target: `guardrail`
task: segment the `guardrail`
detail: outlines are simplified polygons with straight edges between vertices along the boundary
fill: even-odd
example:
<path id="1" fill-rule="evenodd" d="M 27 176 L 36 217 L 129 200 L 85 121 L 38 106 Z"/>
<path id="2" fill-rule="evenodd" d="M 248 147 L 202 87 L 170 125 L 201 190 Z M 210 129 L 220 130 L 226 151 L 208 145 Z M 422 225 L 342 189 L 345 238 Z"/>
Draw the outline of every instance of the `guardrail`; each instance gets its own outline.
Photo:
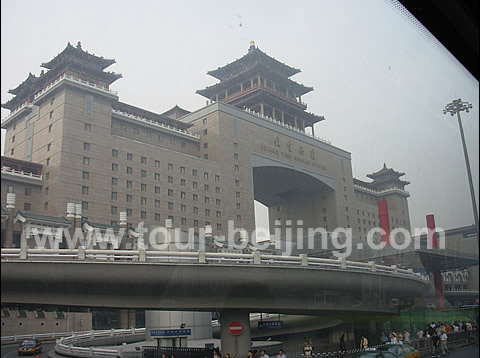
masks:
<path id="1" fill-rule="evenodd" d="M 77 333 L 61 339 L 56 342 L 55 352 L 59 354 L 75 357 L 123 357 L 123 346 L 116 348 L 85 347 L 74 346 L 76 343 L 102 337 L 123 337 L 138 334 L 145 334 L 145 328 L 139 328 L 137 329 L 134 328 L 130 329 L 125 329 L 93 331 Z"/>
<path id="2" fill-rule="evenodd" d="M 3 336 L 1 338 L 1 343 L 13 343 L 22 341 L 28 339 L 51 340 L 69 336 L 80 333 L 86 333 L 91 331 L 85 331 L 75 332 L 69 331 L 71 332 L 58 332 L 34 334 L 23 335 Z"/>
<path id="3" fill-rule="evenodd" d="M 109 250 L 87 249 L 81 247 L 77 249 L 47 249 L 15 248 L 11 249 L 1 248 L 1 259 L 5 261 L 12 260 L 34 260 L 69 261 L 73 260 L 80 261 L 95 261 L 106 262 L 133 261 L 155 263 L 164 263 L 217 264 L 240 265 L 280 266 L 325 269 L 336 269 L 389 274 L 417 280 L 425 281 L 424 277 L 410 269 L 401 269 L 395 265 L 389 266 L 376 264 L 372 261 L 364 262 L 348 261 L 344 258 L 332 259 L 309 257 L 304 253 L 297 256 L 284 256 L 268 254 L 261 254 L 258 250 L 248 254 L 240 253 L 229 253 L 207 252 L 201 250 L 197 252 L 180 252 L 149 250 L 142 249 L 136 250 Z"/>

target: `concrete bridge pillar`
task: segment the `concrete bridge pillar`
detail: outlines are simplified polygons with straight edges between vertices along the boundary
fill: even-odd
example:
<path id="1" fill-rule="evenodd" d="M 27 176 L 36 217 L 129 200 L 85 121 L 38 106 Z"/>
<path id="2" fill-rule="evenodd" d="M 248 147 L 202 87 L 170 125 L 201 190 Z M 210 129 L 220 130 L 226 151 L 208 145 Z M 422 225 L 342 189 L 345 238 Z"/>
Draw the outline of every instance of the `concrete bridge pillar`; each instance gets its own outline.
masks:
<path id="1" fill-rule="evenodd" d="M 229 353 L 232 355 L 237 355 L 246 356 L 249 349 L 251 349 L 251 335 L 249 317 L 249 312 L 245 310 L 237 310 L 234 309 L 230 310 L 221 311 L 220 320 L 221 332 L 220 330 L 222 354 Z M 241 326 L 241 331 L 237 328 L 233 328 L 233 333 L 231 329 L 232 326 L 235 327 Z"/>
<path id="2" fill-rule="evenodd" d="M 128 327 L 129 321 L 129 310 L 127 309 L 121 309 L 117 311 L 117 328 L 122 329 L 126 329 L 130 327 Z"/>

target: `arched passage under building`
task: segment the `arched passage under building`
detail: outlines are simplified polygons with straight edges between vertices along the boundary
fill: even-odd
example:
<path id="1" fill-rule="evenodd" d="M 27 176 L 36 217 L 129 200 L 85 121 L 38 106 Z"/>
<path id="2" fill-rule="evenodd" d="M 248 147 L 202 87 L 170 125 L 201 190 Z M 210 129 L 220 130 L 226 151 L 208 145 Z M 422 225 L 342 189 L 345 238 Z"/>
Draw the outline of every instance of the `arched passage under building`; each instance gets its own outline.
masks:
<path id="1" fill-rule="evenodd" d="M 304 228 L 303 237 L 307 234 L 308 228 L 315 228 L 322 227 L 329 231 L 337 227 L 337 210 L 335 190 L 336 186 L 335 179 L 324 175 L 256 154 L 252 154 L 252 168 L 254 199 L 268 208 L 270 234 L 274 234 L 276 228 L 281 228 L 282 239 L 285 239 L 286 228 L 292 228 L 292 239 L 295 240 L 298 226 Z"/>

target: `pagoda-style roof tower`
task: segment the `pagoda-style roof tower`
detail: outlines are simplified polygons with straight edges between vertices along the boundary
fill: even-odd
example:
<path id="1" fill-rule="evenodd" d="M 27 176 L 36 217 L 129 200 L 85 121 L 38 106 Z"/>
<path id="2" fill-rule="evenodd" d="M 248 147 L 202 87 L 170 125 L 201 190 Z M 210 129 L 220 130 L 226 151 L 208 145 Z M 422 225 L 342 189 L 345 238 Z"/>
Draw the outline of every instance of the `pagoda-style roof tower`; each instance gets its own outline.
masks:
<path id="1" fill-rule="evenodd" d="M 65 49 L 51 60 L 40 65 L 48 71 L 43 70 L 38 77 L 30 73 L 26 80 L 14 89 L 9 90 L 8 92 L 16 96 L 1 106 L 4 108 L 13 110 L 25 103 L 31 103 L 35 94 L 50 84 L 56 79 L 65 74 L 80 79 L 86 83 L 91 83 L 108 89 L 113 82 L 122 77 L 122 75 L 111 72 L 105 72 L 104 69 L 116 62 L 112 59 L 107 59 L 91 54 L 83 50 L 79 41 L 76 47 L 68 43 Z"/>
<path id="2" fill-rule="evenodd" d="M 301 96 L 313 90 L 313 88 L 307 87 L 292 80 L 289 78 L 301 71 L 289 66 L 269 56 L 256 47 L 252 40 L 248 53 L 241 58 L 220 68 L 208 72 L 209 75 L 218 79 L 218 83 L 196 92 L 213 102 L 218 101 L 242 108 L 246 108 L 302 130 L 309 126 L 313 128 L 313 124 L 325 118 L 306 112 L 307 105 L 301 102 Z"/>
<path id="3" fill-rule="evenodd" d="M 410 182 L 399 179 L 406 174 L 404 173 L 398 172 L 391 168 L 387 168 L 385 162 L 382 169 L 374 173 L 366 175 L 366 176 L 374 181 L 369 184 L 368 182 L 369 186 L 378 191 L 392 188 L 393 187 L 398 188 L 403 190 L 406 185 L 410 184 Z"/>

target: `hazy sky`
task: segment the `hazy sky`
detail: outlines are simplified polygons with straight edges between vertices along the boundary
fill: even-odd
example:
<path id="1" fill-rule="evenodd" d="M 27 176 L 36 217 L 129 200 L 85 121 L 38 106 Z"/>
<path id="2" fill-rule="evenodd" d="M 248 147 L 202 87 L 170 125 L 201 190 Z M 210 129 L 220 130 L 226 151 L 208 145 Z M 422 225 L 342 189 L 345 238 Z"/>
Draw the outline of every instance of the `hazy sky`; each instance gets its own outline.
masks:
<path id="1" fill-rule="evenodd" d="M 442 113 L 444 105 L 459 97 L 473 104 L 473 111 L 462 114 L 478 201 L 479 161 L 479 83 L 391 6 L 382 0 L 260 1 L 105 1 L 1 0 L 1 102 L 5 102 L 11 98 L 7 91 L 22 82 L 30 72 L 39 75 L 41 63 L 49 60 L 64 49 L 68 41 L 75 45 L 80 40 L 85 50 L 118 61 L 107 70 L 122 73 L 124 78 L 113 84 L 112 89 L 117 90 L 121 101 L 160 113 L 177 104 L 189 110 L 197 109 L 205 104 L 205 100 L 194 91 L 217 82 L 205 73 L 242 56 L 247 52 L 250 40 L 254 40 L 259 48 L 274 57 L 303 71 L 291 79 L 314 87 L 315 91 L 301 98 L 310 105 L 308 110 L 328 119 L 315 127 L 316 133 L 351 153 L 354 176 L 365 181 L 365 175 L 381 168 L 384 162 L 389 166 L 406 173 L 404 179 L 409 181 L 411 226 L 425 226 L 425 214 L 435 213 L 438 227 L 449 228 L 473 224 L 473 218 L 464 160 L 456 119 Z M 5 117 L 10 112 L 2 109 L 1 116 Z"/>

